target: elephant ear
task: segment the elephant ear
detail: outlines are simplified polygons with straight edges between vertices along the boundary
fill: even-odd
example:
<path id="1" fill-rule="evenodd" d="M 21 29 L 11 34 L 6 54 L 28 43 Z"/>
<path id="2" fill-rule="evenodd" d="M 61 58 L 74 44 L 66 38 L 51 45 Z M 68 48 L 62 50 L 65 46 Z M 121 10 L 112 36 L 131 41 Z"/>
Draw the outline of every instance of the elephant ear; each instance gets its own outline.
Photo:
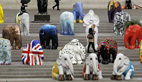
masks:
<path id="1" fill-rule="evenodd" d="M 129 64 L 129 59 L 126 55 L 124 58 L 124 64 L 127 65 Z"/>
<path id="2" fill-rule="evenodd" d="M 89 22 L 91 19 L 91 15 L 89 13 L 85 15 L 83 19 L 84 23 L 88 26 L 90 23 Z"/>
<path id="3" fill-rule="evenodd" d="M 57 58 L 56 62 L 58 66 L 63 64 L 62 63 L 60 56 L 59 58 Z"/>
<path id="4" fill-rule="evenodd" d="M 86 65 L 89 65 L 89 57 L 87 57 L 86 60 Z"/>

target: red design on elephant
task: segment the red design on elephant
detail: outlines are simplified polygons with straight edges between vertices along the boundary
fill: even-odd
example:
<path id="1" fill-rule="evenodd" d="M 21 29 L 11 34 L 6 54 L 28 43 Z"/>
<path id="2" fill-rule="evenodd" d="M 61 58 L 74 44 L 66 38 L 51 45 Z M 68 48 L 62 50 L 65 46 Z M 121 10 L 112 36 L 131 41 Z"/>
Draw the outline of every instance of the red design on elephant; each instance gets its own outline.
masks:
<path id="1" fill-rule="evenodd" d="M 142 29 L 140 25 L 136 24 L 132 25 L 129 25 L 128 29 L 127 27 L 125 31 L 124 42 L 126 48 L 131 49 L 139 48 L 140 42 L 142 39 Z M 136 47 L 136 39 L 138 41 L 138 45 Z M 127 41 L 128 43 L 130 45 L 127 45 Z"/>

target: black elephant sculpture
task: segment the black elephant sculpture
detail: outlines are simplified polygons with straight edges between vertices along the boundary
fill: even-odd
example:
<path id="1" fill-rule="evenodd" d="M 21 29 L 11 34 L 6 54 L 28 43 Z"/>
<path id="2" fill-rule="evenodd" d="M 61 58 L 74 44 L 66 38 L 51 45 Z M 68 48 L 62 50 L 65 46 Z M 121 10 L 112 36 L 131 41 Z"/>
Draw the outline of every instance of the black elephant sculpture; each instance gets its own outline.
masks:
<path id="1" fill-rule="evenodd" d="M 52 25 L 44 24 L 46 25 L 43 25 L 40 29 L 39 33 L 40 39 L 40 43 L 43 49 L 50 49 L 50 48 L 53 49 L 57 49 L 58 45 L 58 35 L 56 34 L 58 34 L 56 26 Z M 52 48 L 50 46 L 50 40 L 52 40 Z"/>
<path id="2" fill-rule="evenodd" d="M 99 42 L 98 49 L 98 55 L 97 53 L 98 57 L 99 64 L 101 62 L 100 58 L 100 54 L 102 58 L 102 64 L 109 64 L 111 61 L 113 63 L 116 57 L 116 56 L 118 49 L 117 42 L 114 40 L 110 38 L 103 38 L 105 39 L 101 39 Z M 110 56 L 111 57 L 112 54 L 112 60 L 111 60 Z"/>

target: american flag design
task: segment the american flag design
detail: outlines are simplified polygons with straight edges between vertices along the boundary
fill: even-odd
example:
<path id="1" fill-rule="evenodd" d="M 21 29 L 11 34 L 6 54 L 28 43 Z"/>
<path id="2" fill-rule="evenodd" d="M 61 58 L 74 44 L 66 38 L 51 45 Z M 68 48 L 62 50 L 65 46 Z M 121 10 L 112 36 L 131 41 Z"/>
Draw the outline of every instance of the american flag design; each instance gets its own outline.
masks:
<path id="1" fill-rule="evenodd" d="M 43 64 L 44 56 L 43 50 L 38 40 L 33 40 L 28 44 L 27 45 L 23 50 L 22 53 L 22 62 L 23 64 L 27 64 L 32 65 L 32 66 L 36 64 L 37 65 L 42 65 Z"/>

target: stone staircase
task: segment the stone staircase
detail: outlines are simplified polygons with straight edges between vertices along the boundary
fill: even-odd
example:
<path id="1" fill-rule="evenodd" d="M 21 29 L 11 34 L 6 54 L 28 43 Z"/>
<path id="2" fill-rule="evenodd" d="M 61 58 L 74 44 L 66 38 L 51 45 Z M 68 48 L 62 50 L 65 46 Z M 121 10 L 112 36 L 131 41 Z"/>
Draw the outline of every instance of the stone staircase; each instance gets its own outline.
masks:
<path id="1" fill-rule="evenodd" d="M 52 66 L 58 56 L 59 51 L 61 47 L 62 47 L 71 40 L 75 38 L 79 39 L 81 43 L 85 46 L 86 46 L 85 29 L 82 24 L 75 24 L 75 35 L 73 36 L 68 36 L 60 35 L 60 26 L 58 22 L 59 19 L 56 19 L 60 16 L 59 15 L 58 13 L 55 17 L 51 15 L 51 17 L 53 17 L 50 23 L 48 24 L 52 24 L 56 25 L 58 30 L 59 46 L 57 50 L 44 50 L 45 59 L 43 65 L 41 66 L 33 66 L 23 65 L 21 61 L 21 57 L 22 49 L 20 50 L 12 50 L 12 65 L 0 65 L 0 79 L 7 79 L 11 78 L 13 79 L 18 78 L 22 79 L 26 78 L 30 79 L 31 78 L 52 78 L 51 71 L 52 73 Z M 101 13 L 99 14 L 98 14 L 101 20 L 102 20 L 99 27 L 99 39 L 109 37 L 115 39 L 117 42 L 119 47 L 118 48 L 118 52 L 123 53 L 130 58 L 130 60 L 134 63 L 135 67 L 135 73 L 134 78 L 142 78 L 142 66 L 139 61 L 139 49 L 131 50 L 128 49 L 124 47 L 124 38 L 123 36 L 115 35 L 112 30 L 113 30 L 113 24 L 108 23 L 107 20 L 107 15 L 99 12 L 106 12 L 106 10 L 97 10 L 96 13 Z M 38 33 L 40 28 L 44 23 L 30 23 L 30 31 L 31 35 L 29 36 L 23 36 L 22 39 L 23 43 L 22 48 L 26 46 L 26 44 L 30 42 L 31 40 L 35 39 L 39 40 L 39 35 Z M 112 73 L 113 64 L 111 63 L 107 65 L 104 65 L 100 64 L 100 68 L 101 67 L 103 71 L 102 73 L 104 78 L 110 78 L 110 77 Z M 74 77 L 77 78 L 82 78 L 83 66 L 84 65 L 74 65 L 74 70 L 75 72 Z M 10 21 L 5 21 L 6 23 L 0 25 L 0 35 L 2 32 L 3 27 L 10 23 Z M 128 10 L 129 13 L 133 15 L 135 11 Z M 7 14 L 5 15 L 9 17 L 5 18 L 8 19 L 12 16 Z M 132 17 L 136 19 L 138 18 L 136 15 Z M 54 11 L 50 10 L 51 13 L 53 13 L 53 12 Z M 89 10 L 85 10 L 86 13 Z M 63 12 L 61 11 L 57 12 L 59 13 Z M 28 12 L 31 13 L 32 10 Z M 7 12 L 11 12 L 9 11 L 4 11 Z M 31 15 L 31 19 L 33 19 L 32 17 Z M 13 23 L 11 22 L 11 24 L 15 24 Z M 137 15 L 140 16 L 141 14 Z M 88 56 L 88 55 L 89 54 L 85 55 Z M 13 13 L 15 13 L 14 11 Z"/>

